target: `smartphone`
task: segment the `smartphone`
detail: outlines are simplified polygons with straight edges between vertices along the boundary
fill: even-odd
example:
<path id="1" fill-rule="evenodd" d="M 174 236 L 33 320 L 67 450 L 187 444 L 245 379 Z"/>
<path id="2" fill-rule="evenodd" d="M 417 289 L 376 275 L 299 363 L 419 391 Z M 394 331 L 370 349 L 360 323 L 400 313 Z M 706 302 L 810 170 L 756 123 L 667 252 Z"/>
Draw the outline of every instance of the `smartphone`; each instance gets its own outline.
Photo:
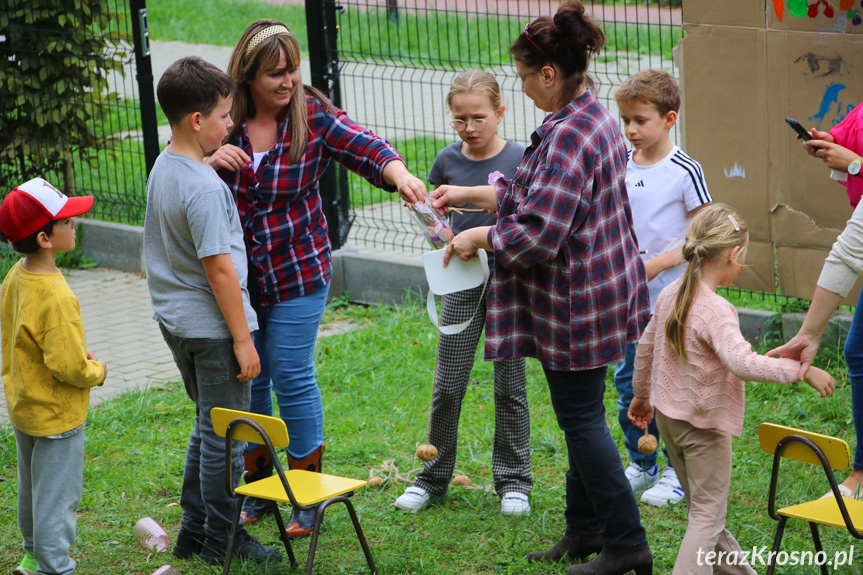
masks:
<path id="1" fill-rule="evenodd" d="M 792 129 L 805 141 L 809 141 L 813 139 L 812 135 L 798 122 L 792 118 L 786 116 L 785 120 Z"/>

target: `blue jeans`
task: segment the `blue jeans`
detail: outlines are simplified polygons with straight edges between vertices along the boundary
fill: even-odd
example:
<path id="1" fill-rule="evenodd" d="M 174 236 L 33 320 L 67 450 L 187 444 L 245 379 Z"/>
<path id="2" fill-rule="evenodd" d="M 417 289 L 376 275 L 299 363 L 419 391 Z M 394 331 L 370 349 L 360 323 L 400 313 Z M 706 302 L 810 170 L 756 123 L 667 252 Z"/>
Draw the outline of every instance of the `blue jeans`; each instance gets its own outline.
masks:
<path id="1" fill-rule="evenodd" d="M 618 420 L 625 439 L 625 447 L 629 452 L 631 461 L 646 469 L 652 468 L 657 462 L 657 456 L 656 452 L 646 455 L 638 451 L 638 441 L 645 433 L 633 424 L 627 415 L 630 404 L 634 396 L 632 380 L 634 371 L 634 362 L 636 351 L 636 344 L 630 342 L 626 347 L 625 360 L 616 365 L 614 376 L 614 384 L 619 396 L 618 407 Z M 659 440 L 660 434 L 654 417 L 648 427 L 648 432 L 652 434 Z M 662 449 L 668 461 L 668 468 L 673 467 L 668 457 L 667 450 L 664 445 Z"/>
<path id="2" fill-rule="evenodd" d="M 844 353 L 848 367 L 852 398 L 852 412 L 856 435 L 856 445 L 853 466 L 853 470 L 863 470 L 863 319 L 861 315 L 863 300 L 863 290 L 861 292 L 844 347 Z"/>
<path id="3" fill-rule="evenodd" d="M 214 433 L 210 412 L 213 407 L 248 411 L 250 399 L 250 383 L 237 380 L 240 369 L 234 353 L 232 339 L 200 339 L 184 338 L 173 335 L 160 324 L 162 334 L 173 355 L 184 382 L 187 393 L 196 405 L 196 415 L 187 450 L 180 503 L 183 510 L 181 526 L 195 534 L 203 534 L 214 543 L 226 544 L 232 523 L 234 502 L 225 490 L 225 440 Z M 243 469 L 243 456 L 244 442 L 234 441 L 232 451 L 232 480 L 234 488 L 238 485 Z"/>
<path id="4" fill-rule="evenodd" d="M 281 417 L 285 422 L 289 432 L 290 444 L 287 451 L 295 459 L 301 459 L 323 444 L 323 409 L 321 396 L 314 373 L 314 351 L 317 334 L 326 304 L 329 289 L 328 285 L 310 294 L 275 304 L 264 317 L 259 314 L 259 329 L 255 337 L 255 344 L 261 360 L 261 373 L 252 383 L 252 412 L 272 416 L 273 404 L 271 389 L 275 391 Z"/>
<path id="5" fill-rule="evenodd" d="M 604 548 L 613 553 L 621 554 L 636 551 L 648 547 L 645 532 L 640 522 L 640 515 L 634 495 L 624 472 L 619 452 L 606 423 L 603 399 L 607 367 L 571 372 L 545 370 L 552 403 L 559 426 L 565 435 L 570 467 L 566 475 L 566 535 L 572 537 L 601 534 Z"/>

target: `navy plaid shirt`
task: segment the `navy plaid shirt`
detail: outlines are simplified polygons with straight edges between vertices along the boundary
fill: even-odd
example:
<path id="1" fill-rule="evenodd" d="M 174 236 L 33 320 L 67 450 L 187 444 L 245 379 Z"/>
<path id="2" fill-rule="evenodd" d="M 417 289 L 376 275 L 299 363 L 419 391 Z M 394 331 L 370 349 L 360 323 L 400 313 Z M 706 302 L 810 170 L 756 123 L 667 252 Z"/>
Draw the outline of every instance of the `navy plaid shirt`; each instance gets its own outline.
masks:
<path id="1" fill-rule="evenodd" d="M 319 190 L 319 178 L 333 159 L 386 191 L 395 191 L 394 187 L 384 183 L 383 168 L 392 160 L 403 160 L 388 142 L 357 125 L 341 109 L 329 114 L 318 99 L 307 94 L 309 126 L 309 143 L 306 153 L 294 164 L 287 163 L 291 142 L 290 122 L 284 109 L 278 117 L 278 140 L 276 145 L 263 159 L 255 174 L 251 163 L 241 170 L 234 172 L 222 169 L 219 173 L 234 195 L 243 229 L 250 267 L 258 283 L 261 307 L 265 310 L 280 302 L 312 293 L 330 282 L 332 265 L 331 248 Z M 228 142 L 242 148 L 251 158 L 252 152 L 245 124 L 235 140 Z"/>
<path id="2" fill-rule="evenodd" d="M 494 250 L 496 267 L 488 301 L 485 356 L 488 361 L 514 357 L 536 357 L 547 370 L 572 371 L 611 365 L 624 359 L 626 342 L 636 342 L 649 319 L 649 303 L 646 276 L 638 251 L 625 185 L 626 151 L 617 122 L 599 102 L 590 89 L 537 128 L 513 180 L 496 182 L 499 199 L 499 220 L 487 236 Z"/>

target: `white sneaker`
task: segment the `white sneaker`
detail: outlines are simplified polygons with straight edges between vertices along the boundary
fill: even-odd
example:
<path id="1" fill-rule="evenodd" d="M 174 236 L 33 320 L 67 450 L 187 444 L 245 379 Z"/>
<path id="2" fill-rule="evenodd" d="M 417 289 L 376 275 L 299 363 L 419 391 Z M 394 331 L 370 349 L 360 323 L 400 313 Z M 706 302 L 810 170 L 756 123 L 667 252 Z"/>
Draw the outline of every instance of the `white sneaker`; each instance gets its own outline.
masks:
<path id="1" fill-rule="evenodd" d="M 403 494 L 397 498 L 394 504 L 397 509 L 414 513 L 428 505 L 431 500 L 431 495 L 425 490 L 418 487 L 412 486 L 407 488 Z"/>
<path id="2" fill-rule="evenodd" d="M 641 500 L 644 503 L 659 507 L 665 507 L 669 505 L 675 505 L 683 501 L 686 497 L 673 468 L 667 468 L 662 474 L 657 484 L 643 493 Z"/>
<path id="3" fill-rule="evenodd" d="M 529 515 L 530 511 L 528 496 L 524 494 L 515 492 L 507 492 L 502 496 L 501 503 L 501 513 L 505 515 L 511 515 L 516 516 Z"/>
<path id="4" fill-rule="evenodd" d="M 625 472 L 626 477 L 634 493 L 638 493 L 651 488 L 656 484 L 659 479 L 659 473 L 658 466 L 654 465 L 652 468 L 646 469 L 631 461 Z"/>

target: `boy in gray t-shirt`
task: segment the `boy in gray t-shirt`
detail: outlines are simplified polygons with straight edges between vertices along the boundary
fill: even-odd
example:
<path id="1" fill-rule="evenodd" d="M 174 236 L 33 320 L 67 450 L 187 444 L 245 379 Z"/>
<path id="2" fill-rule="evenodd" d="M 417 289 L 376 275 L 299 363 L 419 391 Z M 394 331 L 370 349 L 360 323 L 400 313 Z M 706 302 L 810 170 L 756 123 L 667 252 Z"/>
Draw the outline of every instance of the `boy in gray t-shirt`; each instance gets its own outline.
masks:
<path id="1" fill-rule="evenodd" d="M 196 417 L 187 450 L 181 498 L 183 515 L 173 554 L 184 559 L 197 554 L 203 562 L 213 565 L 224 562 L 233 514 L 233 500 L 225 491 L 224 441 L 214 433 L 210 412 L 214 406 L 247 411 L 250 405 L 250 381 L 260 373 L 260 363 L 251 334 L 259 327 L 246 290 L 247 266 L 242 232 L 237 212 L 228 188 L 211 168 L 203 163 L 204 154 L 216 150 L 232 125 L 230 113 L 235 85 L 232 79 L 214 66 L 195 56 L 178 60 L 165 71 L 156 89 L 159 102 L 172 127 L 172 141 L 155 162 L 148 181 L 148 197 L 144 236 L 148 285 L 156 319 L 182 375 L 187 393 L 196 405 Z M 236 535 L 235 556 L 258 563 L 281 559 L 280 551 L 262 546 L 241 528 Z M 244 442 L 234 442 L 232 454 L 233 486 L 238 484 L 243 466 Z"/>

